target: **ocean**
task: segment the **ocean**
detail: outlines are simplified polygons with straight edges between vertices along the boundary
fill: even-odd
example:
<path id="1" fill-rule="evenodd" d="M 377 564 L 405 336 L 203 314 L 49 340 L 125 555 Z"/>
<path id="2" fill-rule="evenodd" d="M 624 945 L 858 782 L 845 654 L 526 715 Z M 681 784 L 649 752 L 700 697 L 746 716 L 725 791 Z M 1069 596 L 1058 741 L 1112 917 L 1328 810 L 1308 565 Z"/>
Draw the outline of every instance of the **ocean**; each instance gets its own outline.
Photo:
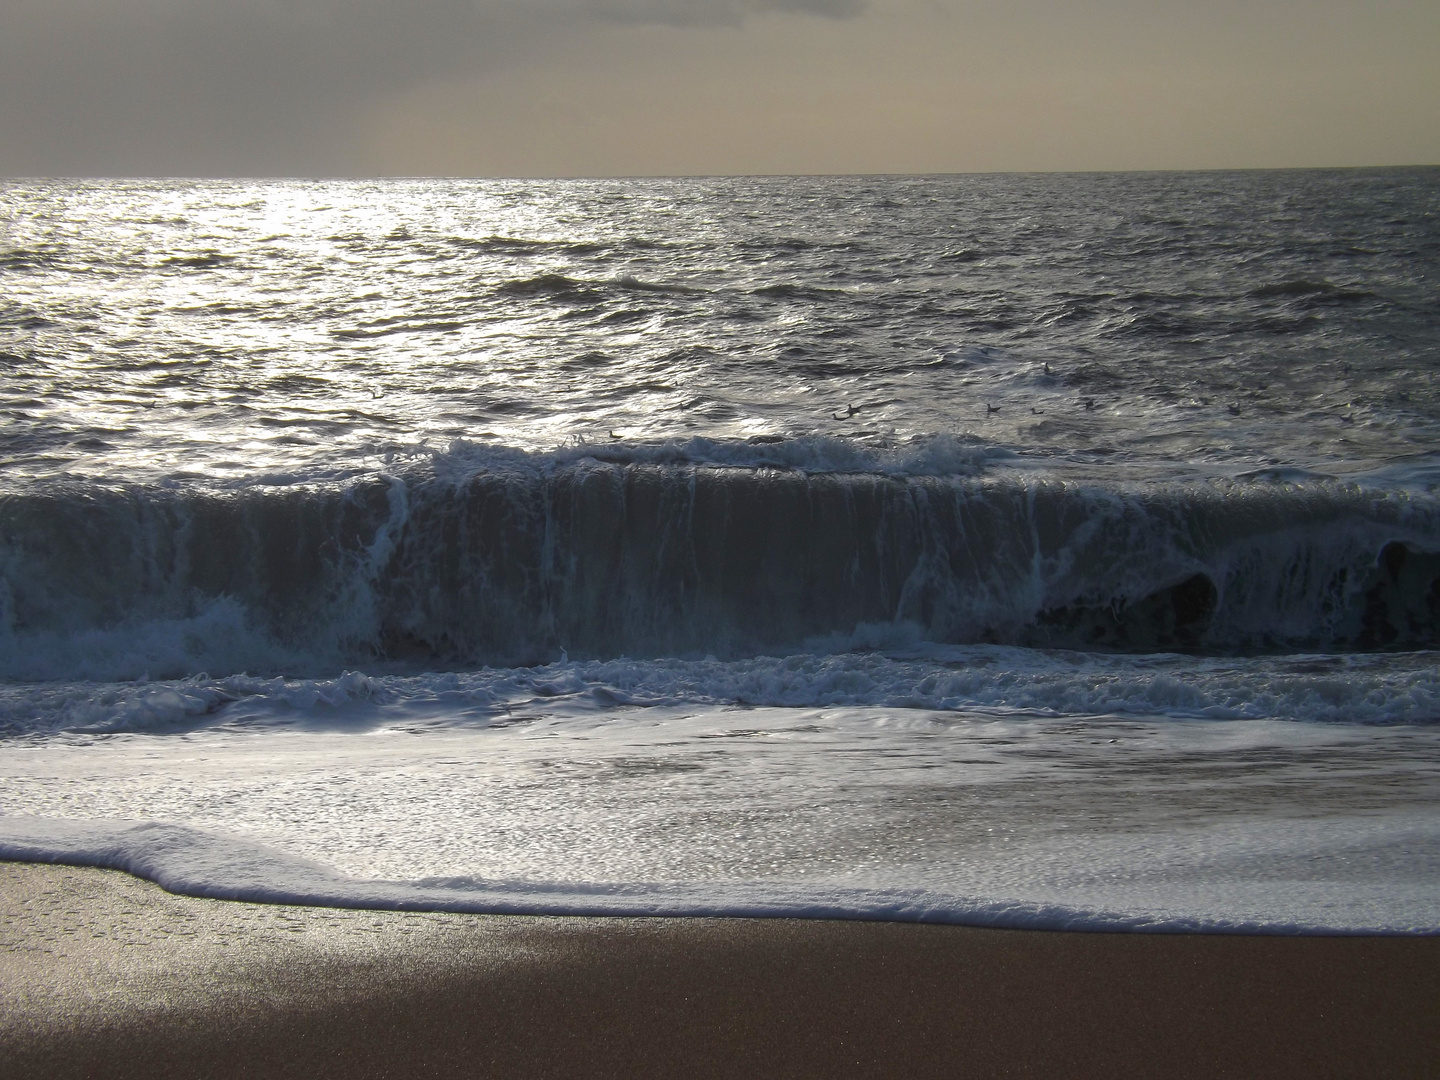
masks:
<path id="1" fill-rule="evenodd" d="M 1440 922 L 1440 168 L 1127 174 L 584 180 L 13 180 L 0 182 L 0 857 L 121 868 L 191 895 L 377 908 L 594 914 L 796 915 L 1109 930 L 1436 933 Z"/>

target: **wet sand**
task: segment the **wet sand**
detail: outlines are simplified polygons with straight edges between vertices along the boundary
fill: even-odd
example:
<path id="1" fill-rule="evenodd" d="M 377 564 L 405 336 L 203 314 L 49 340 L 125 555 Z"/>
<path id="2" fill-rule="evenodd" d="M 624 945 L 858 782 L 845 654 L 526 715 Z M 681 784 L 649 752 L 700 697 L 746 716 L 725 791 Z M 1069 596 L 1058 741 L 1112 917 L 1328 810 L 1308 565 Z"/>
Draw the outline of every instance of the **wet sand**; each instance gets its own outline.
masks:
<path id="1" fill-rule="evenodd" d="M 231 903 L 171 896 L 153 885 L 116 872 L 0 862 L 0 1077 L 841 1077 L 1419 1077 L 1440 1075 L 1440 938 L 1308 938 L 1058 933 L 839 921 L 708 919 L 599 919 L 372 912 Z"/>

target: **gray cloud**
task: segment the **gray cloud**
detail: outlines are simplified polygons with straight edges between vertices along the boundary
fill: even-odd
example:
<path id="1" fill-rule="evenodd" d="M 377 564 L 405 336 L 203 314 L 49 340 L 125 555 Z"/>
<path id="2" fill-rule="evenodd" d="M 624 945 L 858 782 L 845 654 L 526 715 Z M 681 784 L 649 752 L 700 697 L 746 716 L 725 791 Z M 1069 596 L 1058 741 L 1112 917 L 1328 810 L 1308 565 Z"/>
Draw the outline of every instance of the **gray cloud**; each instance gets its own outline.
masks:
<path id="1" fill-rule="evenodd" d="M 0 9 L 0 173 L 307 173 L 344 171 L 353 122 L 374 98 L 424 82 L 480 74 L 520 60 L 545 43 L 602 24 L 733 25 L 759 13 L 785 11 L 840 18 L 857 14 L 861 0 L 270 0 L 8 0 Z"/>
<path id="2" fill-rule="evenodd" d="M 1433 161 L 1440 143 L 1435 115 L 1440 9 L 1432 0 L 1277 0 L 1259 5 L 1238 0 L 873 0 L 864 20 L 852 18 L 868 0 L 0 0 L 0 175 L 309 175 L 408 172 L 522 175 L 713 171 L 862 171 L 1345 164 Z"/>

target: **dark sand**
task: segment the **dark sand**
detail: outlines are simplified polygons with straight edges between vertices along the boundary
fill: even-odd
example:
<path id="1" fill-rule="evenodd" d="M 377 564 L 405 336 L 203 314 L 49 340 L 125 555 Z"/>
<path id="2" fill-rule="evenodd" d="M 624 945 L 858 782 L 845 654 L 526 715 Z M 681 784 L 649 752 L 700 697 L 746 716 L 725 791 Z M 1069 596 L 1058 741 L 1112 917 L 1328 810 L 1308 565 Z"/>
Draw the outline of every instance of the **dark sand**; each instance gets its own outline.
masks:
<path id="1" fill-rule="evenodd" d="M 510 1077 L 833 1077 L 1440 1077 L 1440 938 L 1304 938 L 1053 933 L 838 921 L 509 917 L 370 912 L 230 903 L 171 896 L 155 886 L 116 872 L 0 863 L 0 1075 L 6 1077 Z"/>

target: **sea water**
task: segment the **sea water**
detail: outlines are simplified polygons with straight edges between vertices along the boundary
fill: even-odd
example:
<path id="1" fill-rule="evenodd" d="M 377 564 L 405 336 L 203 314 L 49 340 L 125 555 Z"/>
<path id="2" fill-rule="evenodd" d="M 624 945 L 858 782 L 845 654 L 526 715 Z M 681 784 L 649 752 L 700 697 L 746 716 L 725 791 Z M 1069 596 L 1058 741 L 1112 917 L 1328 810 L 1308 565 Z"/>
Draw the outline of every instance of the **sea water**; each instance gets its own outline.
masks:
<path id="1" fill-rule="evenodd" d="M 0 856 L 121 867 L 200 896 L 477 911 L 816 915 L 1117 929 L 1435 932 L 1440 924 L 1440 169 L 1167 174 L 584 181 L 5 181 L 0 199 Z"/>

